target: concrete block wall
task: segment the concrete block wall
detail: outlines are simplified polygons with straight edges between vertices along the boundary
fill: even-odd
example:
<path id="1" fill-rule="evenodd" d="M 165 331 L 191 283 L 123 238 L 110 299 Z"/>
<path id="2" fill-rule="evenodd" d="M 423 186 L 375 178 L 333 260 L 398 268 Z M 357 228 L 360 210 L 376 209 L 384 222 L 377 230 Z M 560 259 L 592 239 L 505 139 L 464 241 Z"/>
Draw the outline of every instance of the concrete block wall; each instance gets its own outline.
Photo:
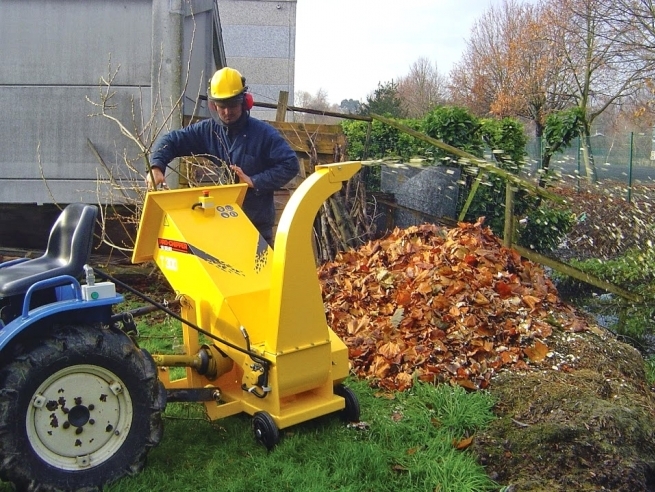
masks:
<path id="1" fill-rule="evenodd" d="M 2 0 L 0 11 L 0 45 L 2 49 L 2 69 L 0 73 L 0 109 L 3 121 L 0 125 L 0 170 L 0 203 L 68 203 L 82 201 L 93 203 L 97 201 L 97 177 L 105 172 L 89 145 L 89 140 L 110 165 L 129 143 L 107 118 L 88 116 L 98 111 L 87 99 L 98 100 L 100 79 L 120 67 L 113 84 L 115 110 L 112 115 L 127 122 L 132 120 L 132 100 L 150 109 L 150 70 L 152 26 L 151 20 L 152 0 L 134 0 L 127 2 L 108 2 L 104 0 L 87 0 L 83 2 L 36 0 Z"/>
<path id="2" fill-rule="evenodd" d="M 214 0 L 2 0 L 0 10 L 0 41 L 3 65 L 0 71 L 0 110 L 4 117 L 0 129 L 0 170 L 0 206 L 5 203 L 110 203 L 111 186 L 99 184 L 99 178 L 107 178 L 107 170 L 120 179 L 142 179 L 126 170 L 123 155 L 145 169 L 138 147 L 120 132 L 116 124 L 101 116 L 89 116 L 98 111 L 88 100 L 99 101 L 100 79 L 120 67 L 113 82 L 112 116 L 127 125 L 130 131 L 137 131 L 154 115 L 157 127 L 174 128 L 182 123 L 181 113 L 166 120 L 173 101 L 177 100 L 187 75 L 188 82 L 184 100 L 184 114 L 192 114 L 197 96 L 205 93 L 207 81 L 215 68 L 212 52 Z M 275 103 L 281 90 L 288 91 L 293 101 L 295 44 L 296 0 L 217 0 L 227 63 L 242 71 L 256 100 Z M 252 115 L 266 119 L 274 119 L 275 111 L 255 108 Z M 192 37 L 193 51 L 188 50 Z"/>
<path id="3" fill-rule="evenodd" d="M 277 103 L 280 91 L 289 91 L 289 101 L 293 101 L 294 91 L 296 12 L 297 0 L 218 0 L 226 58 L 228 65 L 240 71 L 246 78 L 246 82 L 256 101 L 272 103 Z M 255 107 L 251 113 L 255 117 L 271 120 L 275 118 L 275 111 Z"/>

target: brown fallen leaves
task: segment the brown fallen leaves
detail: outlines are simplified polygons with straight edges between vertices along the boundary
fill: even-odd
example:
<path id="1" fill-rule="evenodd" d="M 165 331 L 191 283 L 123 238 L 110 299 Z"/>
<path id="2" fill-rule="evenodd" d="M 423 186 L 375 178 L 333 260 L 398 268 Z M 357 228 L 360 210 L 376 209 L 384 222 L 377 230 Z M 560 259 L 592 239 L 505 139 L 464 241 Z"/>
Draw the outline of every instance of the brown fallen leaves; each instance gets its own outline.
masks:
<path id="1" fill-rule="evenodd" d="M 353 370 L 356 375 L 371 380 L 373 385 L 389 390 L 404 390 L 411 387 L 414 377 L 427 382 L 452 382 L 474 390 L 488 387 L 493 374 L 503 368 L 528 369 L 529 364 L 545 361 L 549 355 L 548 340 L 554 327 L 570 331 L 587 330 L 586 322 L 559 299 L 555 288 L 540 266 L 522 258 L 515 251 L 505 248 L 481 220 L 474 224 L 461 223 L 455 228 L 449 229 L 427 224 L 394 231 L 385 238 L 370 242 L 358 249 L 339 254 L 335 261 L 324 264 L 318 268 L 329 324 L 348 346 Z"/>

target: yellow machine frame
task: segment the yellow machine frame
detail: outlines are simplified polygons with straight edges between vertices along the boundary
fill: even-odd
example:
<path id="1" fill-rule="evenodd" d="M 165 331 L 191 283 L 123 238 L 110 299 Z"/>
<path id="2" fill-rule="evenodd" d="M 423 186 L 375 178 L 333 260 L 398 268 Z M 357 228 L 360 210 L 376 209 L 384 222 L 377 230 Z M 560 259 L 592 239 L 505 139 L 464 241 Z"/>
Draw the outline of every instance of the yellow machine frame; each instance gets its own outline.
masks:
<path id="1" fill-rule="evenodd" d="M 185 354 L 178 356 L 154 356 L 159 366 L 186 365 L 186 378 L 171 381 L 163 366 L 159 376 L 168 389 L 199 388 L 216 388 L 217 401 L 204 402 L 210 418 L 217 419 L 243 412 L 252 415 L 259 411 L 267 411 L 279 429 L 344 409 L 344 398 L 334 393 L 334 387 L 348 377 L 349 367 L 347 347 L 327 325 L 312 243 L 312 226 L 320 205 L 360 169 L 361 162 L 347 162 L 320 166 L 294 191 L 278 223 L 274 250 L 270 248 L 241 209 L 247 185 L 243 184 L 151 192 L 147 193 L 132 260 L 133 264 L 154 260 L 182 301 L 182 318 L 214 336 L 203 345 L 198 330 L 183 324 Z"/>

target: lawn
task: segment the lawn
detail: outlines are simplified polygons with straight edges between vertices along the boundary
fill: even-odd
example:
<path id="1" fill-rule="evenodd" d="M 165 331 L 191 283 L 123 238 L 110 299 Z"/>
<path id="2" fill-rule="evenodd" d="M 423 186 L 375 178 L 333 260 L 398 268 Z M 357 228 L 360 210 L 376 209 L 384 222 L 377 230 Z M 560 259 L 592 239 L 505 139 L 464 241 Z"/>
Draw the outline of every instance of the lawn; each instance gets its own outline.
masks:
<path id="1" fill-rule="evenodd" d="M 350 381 L 348 385 L 358 394 L 362 410 L 362 420 L 356 424 L 343 422 L 338 415 L 330 415 L 283 430 L 281 442 L 270 453 L 254 439 L 249 416 L 244 414 L 212 422 L 204 418 L 203 407 L 198 404 L 173 403 L 167 408 L 164 440 L 150 453 L 146 471 L 133 477 L 123 479 L 107 488 L 108 492 L 221 490 L 226 491 L 368 491 L 489 491 L 501 488 L 488 478 L 484 470 L 466 448 L 477 430 L 493 419 L 493 402 L 488 393 L 480 392 L 470 394 L 458 387 L 419 384 L 410 391 L 395 394 L 379 393 L 362 381 Z"/>

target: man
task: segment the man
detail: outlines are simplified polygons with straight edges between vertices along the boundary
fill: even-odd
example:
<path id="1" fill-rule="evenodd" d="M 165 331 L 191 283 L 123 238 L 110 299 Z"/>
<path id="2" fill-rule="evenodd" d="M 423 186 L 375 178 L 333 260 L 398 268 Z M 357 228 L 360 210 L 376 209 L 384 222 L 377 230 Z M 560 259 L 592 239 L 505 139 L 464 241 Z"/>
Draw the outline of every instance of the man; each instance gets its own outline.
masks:
<path id="1" fill-rule="evenodd" d="M 226 67 L 216 72 L 210 81 L 207 94 L 209 111 L 212 117 L 190 125 L 182 129 L 169 132 L 158 140 L 151 156 L 151 171 L 146 178 L 148 189 L 154 189 L 160 185 L 165 185 L 165 168 L 174 158 L 188 156 L 201 155 L 210 159 L 217 165 L 224 163 L 234 172 L 241 182 L 248 185 L 242 209 L 266 241 L 271 245 L 273 237 L 272 230 L 275 218 L 274 191 L 287 183 L 299 173 L 299 165 L 297 156 L 277 130 L 267 123 L 250 116 L 252 97 L 247 91 L 244 78 L 237 70 Z"/>

